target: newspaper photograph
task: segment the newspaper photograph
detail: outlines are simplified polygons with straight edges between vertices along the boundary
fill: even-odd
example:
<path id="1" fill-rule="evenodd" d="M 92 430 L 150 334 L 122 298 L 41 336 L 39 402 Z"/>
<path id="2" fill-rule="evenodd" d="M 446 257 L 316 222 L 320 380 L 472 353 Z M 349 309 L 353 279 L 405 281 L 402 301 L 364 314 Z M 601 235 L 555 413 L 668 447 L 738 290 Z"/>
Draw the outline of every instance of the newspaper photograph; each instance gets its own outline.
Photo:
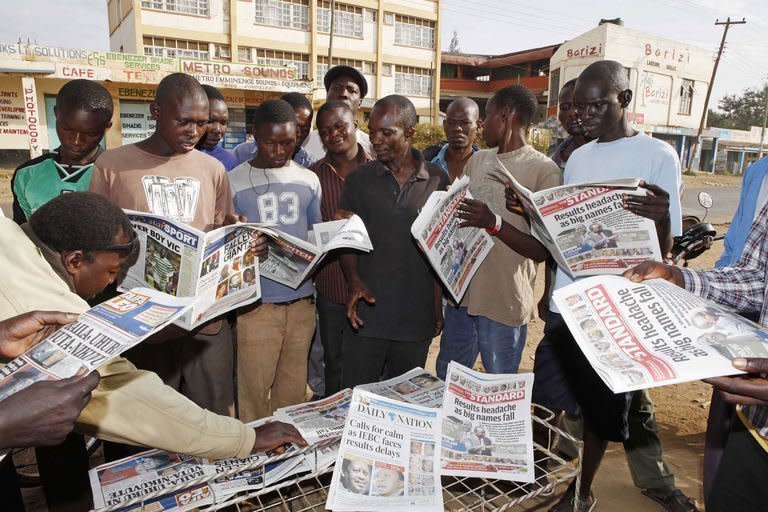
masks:
<path id="1" fill-rule="evenodd" d="M 485 230 L 475 227 L 459 227 L 461 220 L 456 216 L 461 200 L 472 197 L 469 190 L 470 181 L 468 177 L 464 176 L 454 181 L 447 191 L 436 191 L 431 194 L 412 226 L 411 232 L 446 289 L 458 304 L 466 291 L 473 276 L 493 246 L 493 240 Z"/>
<path id="2" fill-rule="evenodd" d="M 344 429 L 329 491 L 326 507 L 336 512 L 351 511 L 443 511 L 443 503 L 436 448 L 440 438 L 440 426 L 439 410 L 406 403 L 384 397 L 356 388 L 353 393 L 350 409 Z"/>
<path id="3" fill-rule="evenodd" d="M 98 368 L 151 335 L 161 330 L 183 313 L 189 304 L 190 300 L 172 297 L 147 288 L 138 288 L 108 300 L 83 313 L 78 320 L 59 329 L 23 354 L 0 369 L 0 401 L 38 381 L 64 379 L 79 374 L 86 374 Z"/>
<path id="4" fill-rule="evenodd" d="M 194 298 L 192 306 L 176 323 L 181 327 L 190 330 L 237 307 L 252 303 L 260 298 L 259 266 L 253 253 L 250 249 L 250 241 L 262 226 L 253 224 L 236 224 L 216 229 L 206 233 L 162 216 L 131 211 L 126 211 L 136 231 L 140 244 L 140 251 L 137 261 L 129 270 L 120 288 L 129 289 L 138 286 L 148 286 L 173 296 Z"/>
<path id="5" fill-rule="evenodd" d="M 357 389 L 361 389 L 389 398 L 427 407 L 441 407 L 443 402 L 444 382 L 422 368 L 417 367 L 399 376 L 383 381 L 356 386 Z"/>
<path id="6" fill-rule="evenodd" d="M 273 228 L 260 229 L 268 237 L 268 254 L 266 259 L 260 262 L 260 272 L 264 277 L 295 289 L 308 279 L 314 270 L 329 251 L 341 248 L 350 248 L 368 252 L 373 249 L 364 223 L 358 216 L 354 215 L 348 219 L 315 224 L 308 234 L 308 242 Z"/>
<path id="7" fill-rule="evenodd" d="M 609 388 L 616 393 L 739 373 L 731 364 L 732 359 L 738 357 L 768 357 L 768 330 L 726 309 L 663 280 L 651 280 L 638 284 L 619 276 L 582 279 L 554 292 L 553 298 L 576 341 L 590 363 Z"/>
<path id="8" fill-rule="evenodd" d="M 349 409 L 352 393 L 351 389 L 345 389 L 323 399 L 282 408 L 275 410 L 274 419 L 294 425 L 303 437 L 310 445 L 327 440 L 340 438 Z"/>
<path id="9" fill-rule="evenodd" d="M 518 182 L 498 159 L 498 178 L 511 186 L 516 192 L 531 223 L 531 232 L 549 251 L 560 267 L 573 277 L 608 274 L 621 274 L 627 269 L 647 260 L 661 261 L 662 257 L 655 225 L 651 219 L 639 216 L 623 208 L 622 195 L 645 195 L 645 190 L 639 187 L 639 179 L 622 179 L 560 186 L 533 193 Z"/>
<path id="10" fill-rule="evenodd" d="M 140 498 L 169 487 L 194 480 L 207 475 L 211 475 L 211 469 L 204 466 L 200 458 L 157 450 L 151 450 L 132 456 L 99 466 L 89 471 L 89 475 L 95 508 L 118 505 L 132 499 Z M 214 503 L 214 493 L 208 485 L 202 484 L 119 509 L 121 511 L 134 511 L 181 512 Z"/>
<path id="11" fill-rule="evenodd" d="M 490 374 L 477 372 L 451 361 L 448 368 L 442 412 L 442 437 L 440 471 L 442 475 L 467 476 L 508 480 L 522 482 L 531 482 L 535 481 L 531 411 L 531 396 L 534 374 Z"/>

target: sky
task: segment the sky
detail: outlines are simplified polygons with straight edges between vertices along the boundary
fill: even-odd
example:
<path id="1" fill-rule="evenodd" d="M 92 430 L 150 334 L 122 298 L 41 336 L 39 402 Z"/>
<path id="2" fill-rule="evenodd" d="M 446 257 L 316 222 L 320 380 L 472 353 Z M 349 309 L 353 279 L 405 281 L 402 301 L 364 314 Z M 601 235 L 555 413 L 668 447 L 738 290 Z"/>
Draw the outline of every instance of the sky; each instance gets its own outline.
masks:
<path id="1" fill-rule="evenodd" d="M 743 89 L 761 87 L 768 82 L 768 0 L 550 0 L 546 3 L 527 0 L 442 0 L 442 47 L 447 49 L 453 30 L 457 32 L 461 51 L 465 53 L 500 54 L 563 42 L 593 28 L 601 18 L 621 17 L 626 27 L 715 50 L 719 45 L 723 28 L 713 24 L 717 20 L 747 18 L 747 24 L 732 26 L 729 31 L 726 50 L 721 61 L 713 90 L 712 107 L 723 95 L 740 93 Z M 16 42 L 19 38 L 36 40 L 39 44 L 105 50 L 109 48 L 106 9 L 107 0 L 9 0 L 0 2 L 0 42 Z"/>

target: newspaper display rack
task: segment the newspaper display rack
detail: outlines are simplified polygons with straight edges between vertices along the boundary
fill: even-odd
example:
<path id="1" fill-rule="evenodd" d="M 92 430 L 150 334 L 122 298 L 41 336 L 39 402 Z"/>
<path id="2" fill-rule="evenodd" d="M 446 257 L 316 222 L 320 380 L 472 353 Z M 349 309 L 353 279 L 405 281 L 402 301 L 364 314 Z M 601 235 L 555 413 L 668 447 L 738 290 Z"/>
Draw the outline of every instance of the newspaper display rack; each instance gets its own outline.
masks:
<path id="1" fill-rule="evenodd" d="M 457 511 L 501 512 L 511 510 L 531 510 L 545 502 L 553 500 L 551 494 L 559 486 L 579 477 L 581 466 L 582 443 L 553 425 L 554 413 L 534 403 L 532 418 L 538 429 L 546 434 L 544 444 L 535 443 L 535 464 L 538 478 L 535 484 L 464 477 L 442 477 L 444 510 Z M 112 512 L 133 506 L 141 511 L 142 504 L 169 493 L 202 484 L 249 469 L 257 469 L 291 457 L 305 457 L 313 467 L 310 472 L 277 483 L 229 497 L 226 501 L 198 508 L 202 511 L 213 511 L 235 506 L 237 510 L 259 510 L 275 512 L 322 512 L 326 510 L 325 506 L 334 466 L 324 467 L 320 461 L 324 458 L 322 452 L 339 443 L 337 439 L 324 441 L 297 451 L 285 453 L 255 462 L 249 466 L 241 466 L 215 476 L 207 476 L 182 483 L 174 488 L 166 488 L 139 498 L 96 510 L 95 512 Z M 573 461 L 567 461 L 557 454 L 555 446 L 559 438 L 565 438 L 574 442 L 578 450 L 578 457 Z"/>

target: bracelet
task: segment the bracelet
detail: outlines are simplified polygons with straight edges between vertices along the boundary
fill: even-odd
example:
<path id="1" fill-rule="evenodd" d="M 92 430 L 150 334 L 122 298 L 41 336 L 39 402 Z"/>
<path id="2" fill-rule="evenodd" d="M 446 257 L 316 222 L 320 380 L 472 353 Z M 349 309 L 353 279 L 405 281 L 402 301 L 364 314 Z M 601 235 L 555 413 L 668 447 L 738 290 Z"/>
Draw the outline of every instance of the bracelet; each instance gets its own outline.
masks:
<path id="1" fill-rule="evenodd" d="M 495 217 L 495 224 L 493 228 L 486 228 L 487 233 L 494 235 L 498 234 L 501 230 L 502 226 L 502 219 L 500 215 L 496 214 Z"/>

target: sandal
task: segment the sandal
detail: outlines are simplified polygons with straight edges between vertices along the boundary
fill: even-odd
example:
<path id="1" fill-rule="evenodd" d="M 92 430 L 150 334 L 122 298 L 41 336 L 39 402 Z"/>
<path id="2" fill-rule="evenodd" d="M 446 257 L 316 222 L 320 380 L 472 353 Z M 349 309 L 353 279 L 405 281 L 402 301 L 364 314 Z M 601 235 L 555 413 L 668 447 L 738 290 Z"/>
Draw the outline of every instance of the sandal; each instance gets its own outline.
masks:
<path id="1" fill-rule="evenodd" d="M 641 490 L 642 494 L 656 502 L 669 512 L 702 512 L 696 501 L 685 495 L 680 489 L 673 487 L 664 487 L 662 488 L 652 488 Z"/>
<path id="2" fill-rule="evenodd" d="M 575 502 L 575 482 L 569 486 L 561 500 L 552 507 L 548 512 L 593 512 L 598 501 L 590 491 L 589 496 L 585 498 L 580 497 L 577 505 Z"/>

